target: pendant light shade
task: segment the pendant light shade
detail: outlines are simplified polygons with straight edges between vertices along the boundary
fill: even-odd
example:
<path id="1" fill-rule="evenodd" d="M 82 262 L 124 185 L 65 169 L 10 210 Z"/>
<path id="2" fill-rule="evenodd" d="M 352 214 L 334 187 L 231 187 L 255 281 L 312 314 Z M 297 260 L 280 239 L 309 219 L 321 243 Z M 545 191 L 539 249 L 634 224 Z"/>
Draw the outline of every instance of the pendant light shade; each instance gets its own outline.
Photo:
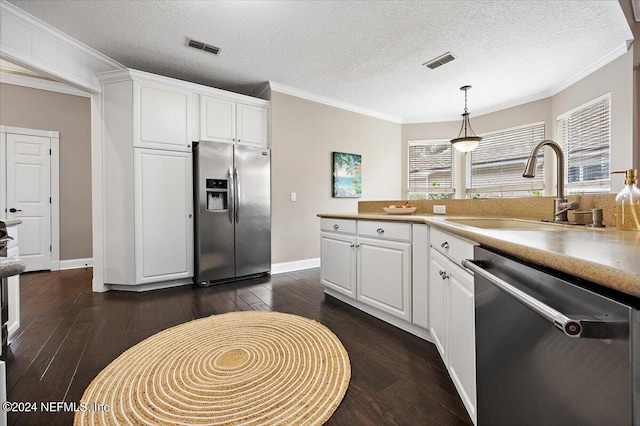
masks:
<path id="1" fill-rule="evenodd" d="M 468 85 L 459 88 L 465 92 L 465 104 L 464 113 L 462 114 L 463 120 L 461 128 L 458 137 L 451 140 L 450 142 L 455 149 L 460 152 L 469 152 L 474 150 L 482 139 L 474 133 L 471 127 L 467 105 L 467 91 L 472 88 Z"/>

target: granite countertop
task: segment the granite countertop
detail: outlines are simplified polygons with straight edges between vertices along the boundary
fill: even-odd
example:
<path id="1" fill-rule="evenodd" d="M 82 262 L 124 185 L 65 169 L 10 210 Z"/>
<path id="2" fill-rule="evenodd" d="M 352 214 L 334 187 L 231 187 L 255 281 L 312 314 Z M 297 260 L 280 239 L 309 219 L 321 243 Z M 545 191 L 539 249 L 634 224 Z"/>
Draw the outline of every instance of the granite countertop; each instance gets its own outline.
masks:
<path id="1" fill-rule="evenodd" d="M 640 298 L 640 232 L 626 231 L 619 231 L 611 227 L 603 228 L 594 228 L 547 224 L 547 230 L 529 229 L 484 229 L 451 222 L 450 219 L 483 219 L 477 215 L 473 217 L 421 215 L 352 214 L 318 214 L 319 217 L 330 218 L 397 221 L 428 224 L 492 248 L 499 250 L 530 262 L 558 270 L 622 292 Z"/>
<path id="2" fill-rule="evenodd" d="M 5 223 L 6 226 L 9 226 L 18 225 L 22 223 L 22 221 L 18 219 L 13 219 L 9 220 L 0 220 Z"/>
<path id="3" fill-rule="evenodd" d="M 23 261 L 19 259 L 15 258 L 0 258 L 0 279 L 10 277 L 22 273 L 25 269 L 25 265 Z"/>

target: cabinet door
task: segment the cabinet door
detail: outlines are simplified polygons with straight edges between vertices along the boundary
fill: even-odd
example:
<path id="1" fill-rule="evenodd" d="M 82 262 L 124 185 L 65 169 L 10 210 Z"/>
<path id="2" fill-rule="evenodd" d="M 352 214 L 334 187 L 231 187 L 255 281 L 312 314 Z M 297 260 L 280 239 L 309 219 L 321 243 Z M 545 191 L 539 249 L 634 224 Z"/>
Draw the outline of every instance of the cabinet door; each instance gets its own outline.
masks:
<path id="1" fill-rule="evenodd" d="M 234 143 L 236 142 L 236 102 L 204 96 L 201 96 L 200 110 L 201 118 L 200 122 L 201 127 L 200 140 Z"/>
<path id="2" fill-rule="evenodd" d="M 356 283 L 355 236 L 326 232 L 321 232 L 321 282 L 328 288 L 341 293 L 354 299 L 356 298 Z"/>
<path id="3" fill-rule="evenodd" d="M 191 104 L 190 93 L 176 89 L 146 84 L 134 83 L 134 89 L 136 93 L 134 99 L 134 107 L 135 111 L 134 124 L 138 128 L 134 140 L 134 146 L 139 147 L 172 150 L 191 151 L 190 130 L 190 116 Z"/>
<path id="4" fill-rule="evenodd" d="M 450 298 L 449 323 L 449 372 L 460 393 L 464 403 L 473 419 L 475 417 L 476 395 L 475 354 L 475 329 L 473 276 L 456 265 L 449 262 L 448 266 Z"/>
<path id="5" fill-rule="evenodd" d="M 263 147 L 267 147 L 267 108 L 251 106 L 237 103 L 237 135 L 238 143 L 258 146 Z"/>
<path id="6" fill-rule="evenodd" d="M 134 149 L 135 227 L 136 284 L 193 277 L 192 161 L 191 153 L 141 149 Z"/>
<path id="7" fill-rule="evenodd" d="M 448 301 L 448 280 L 443 278 L 442 274 L 446 274 L 447 270 L 446 266 L 447 262 L 446 258 L 431 247 L 430 252 L 429 279 L 429 321 L 430 331 L 435 344 L 439 351 L 445 364 L 448 365 L 447 354 L 448 356 L 447 341 Z"/>
<path id="8" fill-rule="evenodd" d="M 411 243 L 405 243 L 357 237 L 357 300 L 407 321 L 411 321 Z"/>

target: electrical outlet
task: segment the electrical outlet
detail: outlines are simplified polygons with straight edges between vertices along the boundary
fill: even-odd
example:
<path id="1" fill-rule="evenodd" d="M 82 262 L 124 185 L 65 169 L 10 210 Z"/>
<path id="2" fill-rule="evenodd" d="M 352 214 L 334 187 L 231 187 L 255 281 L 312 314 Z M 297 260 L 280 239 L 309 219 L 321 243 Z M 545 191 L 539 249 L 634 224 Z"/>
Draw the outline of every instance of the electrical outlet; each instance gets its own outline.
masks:
<path id="1" fill-rule="evenodd" d="M 292 202 L 296 202 L 297 200 L 297 194 L 295 192 L 291 192 L 290 195 L 290 201 Z"/>
<path id="2" fill-rule="evenodd" d="M 434 205 L 433 208 L 433 214 L 446 214 L 446 205 Z"/>

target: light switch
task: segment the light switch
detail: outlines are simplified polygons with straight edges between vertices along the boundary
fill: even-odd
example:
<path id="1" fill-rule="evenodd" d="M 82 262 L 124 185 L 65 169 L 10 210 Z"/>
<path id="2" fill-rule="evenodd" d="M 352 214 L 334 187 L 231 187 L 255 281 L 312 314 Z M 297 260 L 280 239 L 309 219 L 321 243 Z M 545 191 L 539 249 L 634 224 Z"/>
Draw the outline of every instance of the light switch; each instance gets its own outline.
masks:
<path id="1" fill-rule="evenodd" d="M 297 194 L 295 192 L 291 192 L 290 195 L 290 201 L 292 202 L 296 202 L 297 200 Z"/>

